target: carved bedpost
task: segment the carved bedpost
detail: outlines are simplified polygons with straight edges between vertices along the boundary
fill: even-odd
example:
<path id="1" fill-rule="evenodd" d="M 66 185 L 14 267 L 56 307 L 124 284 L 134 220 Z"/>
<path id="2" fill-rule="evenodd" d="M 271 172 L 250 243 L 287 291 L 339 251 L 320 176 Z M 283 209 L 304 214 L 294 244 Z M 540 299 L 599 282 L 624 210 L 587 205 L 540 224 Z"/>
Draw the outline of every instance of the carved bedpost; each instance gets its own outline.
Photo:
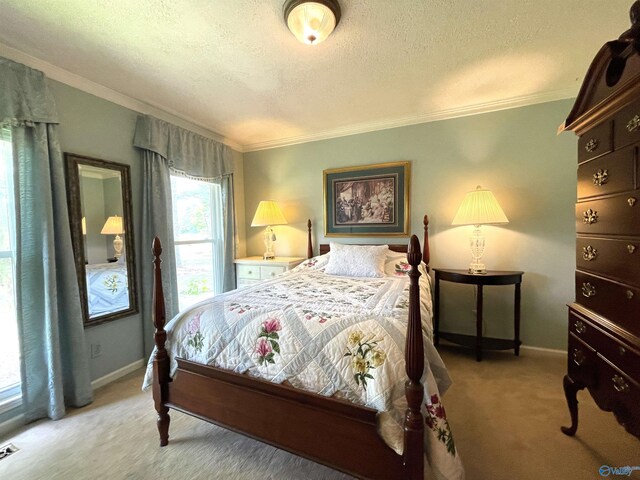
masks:
<path id="1" fill-rule="evenodd" d="M 426 271 L 429 272 L 430 256 L 429 242 L 428 233 L 429 217 L 425 213 L 423 220 L 424 227 L 423 244 L 423 253 L 422 260 L 426 266 Z"/>
<path id="2" fill-rule="evenodd" d="M 153 363 L 153 396 L 156 410 L 158 414 L 157 425 L 160 436 L 160 447 L 168 445 L 168 431 L 170 422 L 169 409 L 165 404 L 168 399 L 167 391 L 170 378 L 169 374 L 170 368 L 170 361 L 165 346 L 167 334 L 164 328 L 166 321 L 164 298 L 162 285 L 161 262 L 160 256 L 162 252 L 162 247 L 159 239 L 156 235 L 153 242 L 154 268 L 153 311 L 153 320 L 155 328 L 155 332 L 154 339 L 156 347 L 156 351 Z"/>
<path id="3" fill-rule="evenodd" d="M 403 459 L 407 472 L 407 480 L 417 480 L 423 478 L 424 458 L 424 420 L 421 410 L 424 394 L 421 380 L 424 369 L 424 350 L 421 321 L 419 291 L 419 280 L 420 274 L 418 267 L 422 259 L 419 240 L 416 235 L 412 235 L 408 250 L 407 259 L 412 268 L 409 273 L 410 281 L 409 308 L 405 351 L 406 371 L 408 379 L 405 385 L 405 392 L 408 405 L 404 423 L 404 450 Z"/>
<path id="4" fill-rule="evenodd" d="M 311 231 L 312 227 L 312 223 L 310 219 L 309 218 L 307 223 L 308 233 L 308 240 L 307 253 L 307 257 L 308 259 L 313 257 L 313 253 L 312 236 Z"/>

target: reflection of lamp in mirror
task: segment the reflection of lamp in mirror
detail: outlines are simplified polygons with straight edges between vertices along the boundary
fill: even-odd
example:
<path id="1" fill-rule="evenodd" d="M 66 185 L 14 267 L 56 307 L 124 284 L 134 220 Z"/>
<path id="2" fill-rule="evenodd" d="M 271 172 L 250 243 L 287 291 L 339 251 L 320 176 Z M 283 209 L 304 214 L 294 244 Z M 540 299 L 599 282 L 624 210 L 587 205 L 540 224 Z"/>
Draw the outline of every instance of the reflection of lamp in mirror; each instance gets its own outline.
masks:
<path id="1" fill-rule="evenodd" d="M 273 251 L 273 243 L 276 239 L 273 229 L 270 227 L 273 225 L 279 225 L 288 224 L 278 204 L 274 201 L 260 201 L 251 224 L 252 227 L 259 226 L 266 226 L 264 233 L 264 237 L 265 251 L 263 255 L 263 259 L 274 259 L 275 255 Z"/>
<path id="2" fill-rule="evenodd" d="M 122 217 L 116 215 L 114 216 L 110 216 L 105 223 L 101 231 L 101 234 L 106 235 L 116 235 L 116 236 L 113 242 L 113 246 L 115 251 L 115 258 L 119 258 L 122 253 L 123 243 L 122 239 L 120 235 L 125 233 L 124 230 Z"/>
<path id="3" fill-rule="evenodd" d="M 472 261 L 469 267 L 469 273 L 476 274 L 483 274 L 487 272 L 482 260 L 485 244 L 485 238 L 481 231 L 481 225 L 492 224 L 507 224 L 508 220 L 502 209 L 491 191 L 477 186 L 476 190 L 467 193 L 453 220 L 452 225 L 474 225 L 475 227 L 470 238 L 470 245 L 472 253 Z"/>

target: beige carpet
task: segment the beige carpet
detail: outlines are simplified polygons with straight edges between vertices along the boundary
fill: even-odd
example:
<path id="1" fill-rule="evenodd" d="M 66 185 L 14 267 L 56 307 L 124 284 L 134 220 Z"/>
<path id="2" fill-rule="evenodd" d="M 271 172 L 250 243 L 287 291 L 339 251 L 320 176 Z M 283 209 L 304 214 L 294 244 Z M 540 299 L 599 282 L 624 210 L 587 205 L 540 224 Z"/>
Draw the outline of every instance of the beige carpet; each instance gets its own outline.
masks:
<path id="1" fill-rule="evenodd" d="M 10 441 L 22 450 L 0 462 L 0 479 L 22 480 L 129 479 L 343 479 L 347 476 L 180 413 L 172 412 L 171 442 L 168 448 L 158 448 L 154 413 L 149 393 L 139 392 L 142 371 L 97 391 L 95 402 L 90 407 L 72 411 L 64 420 L 38 422 L 0 440 L 0 446 Z M 524 351 L 519 359 L 505 352 L 488 352 L 482 363 L 477 363 L 472 353 L 454 347 L 442 347 L 441 351 L 454 379 L 454 385 L 444 398 L 457 445 L 464 461 L 468 480 L 583 479 L 600 479 L 598 470 L 601 465 L 640 465 L 640 442 L 623 431 L 611 415 L 598 410 L 586 393 L 581 393 L 580 426 L 576 438 L 565 437 L 558 428 L 569 420 L 560 381 L 566 365 L 562 356 Z M 640 478 L 640 472 L 635 472 L 630 478 Z"/>

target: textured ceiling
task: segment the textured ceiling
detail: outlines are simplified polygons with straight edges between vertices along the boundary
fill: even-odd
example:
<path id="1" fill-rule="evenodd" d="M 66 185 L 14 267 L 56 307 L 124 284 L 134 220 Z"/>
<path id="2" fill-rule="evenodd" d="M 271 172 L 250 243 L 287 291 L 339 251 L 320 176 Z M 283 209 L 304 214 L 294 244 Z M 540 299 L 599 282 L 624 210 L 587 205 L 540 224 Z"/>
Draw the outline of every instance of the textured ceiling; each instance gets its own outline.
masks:
<path id="1" fill-rule="evenodd" d="M 177 114 L 218 133 L 248 150 L 262 147 L 439 118 L 473 111 L 575 95 L 591 59 L 603 43 L 616 37 L 629 26 L 629 0 L 342 0 L 342 20 L 330 38 L 315 47 L 298 43 L 282 21 L 282 0 L 2 0 L 0 8 L 0 43 L 133 98 Z"/>

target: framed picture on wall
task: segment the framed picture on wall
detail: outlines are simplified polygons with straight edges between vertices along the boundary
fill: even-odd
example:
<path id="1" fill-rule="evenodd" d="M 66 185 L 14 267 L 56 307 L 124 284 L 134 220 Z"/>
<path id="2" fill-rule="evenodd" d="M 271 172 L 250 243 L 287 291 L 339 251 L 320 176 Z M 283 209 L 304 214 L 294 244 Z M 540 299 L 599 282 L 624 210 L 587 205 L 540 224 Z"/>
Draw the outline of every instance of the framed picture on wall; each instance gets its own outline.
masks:
<path id="1" fill-rule="evenodd" d="M 325 170 L 323 171 L 325 237 L 373 236 L 408 236 L 409 224 L 410 162 L 396 162 Z"/>

